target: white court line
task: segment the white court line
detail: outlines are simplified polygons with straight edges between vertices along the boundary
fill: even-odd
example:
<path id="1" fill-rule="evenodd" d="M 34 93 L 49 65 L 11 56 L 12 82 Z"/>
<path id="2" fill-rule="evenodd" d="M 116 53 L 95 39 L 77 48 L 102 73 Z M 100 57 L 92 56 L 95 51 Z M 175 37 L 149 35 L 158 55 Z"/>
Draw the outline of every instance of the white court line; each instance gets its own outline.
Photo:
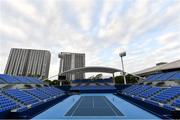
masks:
<path id="1" fill-rule="evenodd" d="M 76 107 L 74 111 L 73 111 L 71 115 L 72 117 L 80 105 L 80 103 L 81 103 L 83 98 L 80 98 L 80 102 L 79 103 Z M 82 97 L 83 97 L 83 96 L 82 95 Z"/>
<path id="2" fill-rule="evenodd" d="M 117 116 L 119 115 L 115 112 L 117 111 L 114 111 L 114 110 L 111 106 L 106 99 L 107 98 L 103 98 L 104 100 L 111 109 L 115 114 Z"/>
<path id="3" fill-rule="evenodd" d="M 93 109 L 94 107 L 94 95 L 92 101 L 93 105 Z"/>

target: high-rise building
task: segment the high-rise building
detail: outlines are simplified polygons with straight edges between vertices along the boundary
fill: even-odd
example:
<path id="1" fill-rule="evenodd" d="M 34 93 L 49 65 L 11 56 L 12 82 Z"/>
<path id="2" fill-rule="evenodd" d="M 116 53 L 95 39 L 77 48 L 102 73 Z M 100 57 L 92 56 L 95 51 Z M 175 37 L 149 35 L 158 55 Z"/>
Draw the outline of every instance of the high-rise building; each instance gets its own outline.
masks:
<path id="1" fill-rule="evenodd" d="M 7 74 L 13 75 L 28 76 L 36 77 L 47 78 L 49 73 L 50 61 L 51 56 L 50 52 L 46 50 L 42 50 L 26 49 L 12 48 L 10 52 L 6 66 L 4 73 Z"/>
<path id="2" fill-rule="evenodd" d="M 76 68 L 85 67 L 85 54 L 83 53 L 72 53 L 66 52 L 62 52 L 59 54 L 59 58 L 61 58 L 60 61 L 60 66 L 59 73 L 61 73 L 68 70 Z M 68 74 L 65 74 L 67 80 L 83 79 L 85 78 L 85 74 L 83 73 L 76 73 L 72 74 L 66 73 Z"/>

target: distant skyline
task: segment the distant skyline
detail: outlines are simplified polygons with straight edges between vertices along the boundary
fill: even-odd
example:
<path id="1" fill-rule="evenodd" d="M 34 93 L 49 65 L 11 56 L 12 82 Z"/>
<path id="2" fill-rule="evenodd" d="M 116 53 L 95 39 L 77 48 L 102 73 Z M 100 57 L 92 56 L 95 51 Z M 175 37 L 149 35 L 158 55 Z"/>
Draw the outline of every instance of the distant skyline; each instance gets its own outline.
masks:
<path id="1" fill-rule="evenodd" d="M 118 54 L 122 51 L 126 51 L 128 56 L 124 57 L 125 69 L 128 72 L 135 72 L 150 67 L 155 66 L 156 63 L 161 62 L 169 62 L 174 61 L 180 58 L 180 0 L 154 0 L 156 1 L 148 0 L 0 0 L 0 73 L 4 73 L 5 68 L 9 53 L 11 48 L 22 48 L 50 50 L 51 54 L 50 76 L 58 74 L 59 68 L 59 64 L 58 53 L 63 52 L 77 52 L 86 54 L 86 66 L 107 66 L 121 69 L 121 62 Z"/>

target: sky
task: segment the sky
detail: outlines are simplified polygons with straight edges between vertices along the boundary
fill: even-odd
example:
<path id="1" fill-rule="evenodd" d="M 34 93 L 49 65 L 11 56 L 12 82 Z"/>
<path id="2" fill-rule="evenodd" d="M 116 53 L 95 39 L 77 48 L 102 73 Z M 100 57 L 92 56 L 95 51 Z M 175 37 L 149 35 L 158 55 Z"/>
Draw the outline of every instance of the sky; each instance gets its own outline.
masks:
<path id="1" fill-rule="evenodd" d="M 58 52 L 71 52 L 86 53 L 86 66 L 104 66 L 113 67 L 121 69 L 121 63 L 119 55 L 120 52 L 126 51 L 127 55 L 124 59 L 125 71 L 130 72 L 135 72 L 150 67 L 155 66 L 156 63 L 161 62 L 171 62 L 180 59 L 180 0 L 0 0 L 0 73 L 3 73 L 8 57 L 11 48 L 20 48 L 43 49 L 51 51 L 51 55 L 50 76 L 58 74 L 59 66 Z"/>

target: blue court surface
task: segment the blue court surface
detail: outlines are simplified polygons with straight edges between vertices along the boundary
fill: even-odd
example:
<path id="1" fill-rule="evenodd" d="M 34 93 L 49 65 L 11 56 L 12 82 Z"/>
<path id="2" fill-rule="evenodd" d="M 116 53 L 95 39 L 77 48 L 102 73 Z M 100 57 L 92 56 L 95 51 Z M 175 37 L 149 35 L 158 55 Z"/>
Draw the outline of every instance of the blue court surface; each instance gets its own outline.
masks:
<path id="1" fill-rule="evenodd" d="M 120 116 L 124 115 L 109 101 L 105 96 L 82 96 L 74 106 L 69 110 L 65 116 Z"/>
<path id="2" fill-rule="evenodd" d="M 132 104 L 112 94 L 83 94 L 79 95 L 73 95 L 69 97 L 68 98 L 52 107 L 38 115 L 33 118 L 34 120 L 37 119 L 57 119 L 68 120 L 70 119 L 77 120 L 81 119 L 86 120 L 92 119 L 96 120 L 101 119 L 111 120 L 128 119 L 161 119 L 156 116 Z"/>

